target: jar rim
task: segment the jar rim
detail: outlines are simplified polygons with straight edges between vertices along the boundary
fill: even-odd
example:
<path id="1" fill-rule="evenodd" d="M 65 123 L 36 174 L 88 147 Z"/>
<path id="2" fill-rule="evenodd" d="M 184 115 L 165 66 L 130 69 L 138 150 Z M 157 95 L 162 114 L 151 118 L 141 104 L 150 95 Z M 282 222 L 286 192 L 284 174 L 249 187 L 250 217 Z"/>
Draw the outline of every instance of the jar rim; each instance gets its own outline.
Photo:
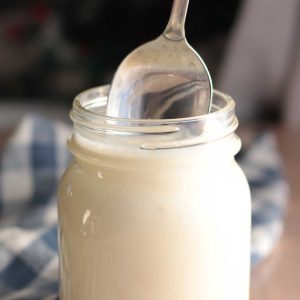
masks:
<path id="1" fill-rule="evenodd" d="M 231 111 L 235 109 L 235 103 L 231 96 L 215 89 L 213 93 L 227 100 L 226 106 L 219 109 L 208 114 L 198 116 L 186 117 L 182 118 L 158 119 L 136 119 L 120 118 L 108 116 L 104 114 L 100 114 L 86 108 L 83 104 L 83 100 L 88 94 L 103 93 L 108 95 L 109 90 L 111 85 L 107 85 L 99 86 L 88 89 L 78 94 L 75 98 L 73 102 L 73 110 L 77 111 L 81 110 L 81 113 L 88 115 L 95 118 L 101 118 L 106 120 L 119 121 L 124 121 L 132 123 L 158 124 L 165 123 L 177 123 L 195 121 L 203 120 L 214 117 L 214 116 L 226 113 Z M 211 104 L 214 105 L 214 103 Z"/>
<path id="2" fill-rule="evenodd" d="M 212 112 L 205 115 L 173 119 L 131 119 L 110 117 L 106 115 L 106 108 L 108 95 L 110 86 L 106 85 L 89 89 L 76 96 L 70 116 L 74 123 L 74 127 L 82 133 L 85 131 L 109 135 L 157 135 L 167 135 L 174 134 L 174 147 L 180 147 L 203 143 L 218 139 L 234 132 L 238 125 L 237 119 L 235 115 L 235 101 L 228 95 L 214 89 L 213 95 Z M 160 148 L 166 148 L 170 146 L 168 143 L 165 145 L 155 146 L 155 149 Z M 181 143 L 183 139 L 186 143 Z"/>

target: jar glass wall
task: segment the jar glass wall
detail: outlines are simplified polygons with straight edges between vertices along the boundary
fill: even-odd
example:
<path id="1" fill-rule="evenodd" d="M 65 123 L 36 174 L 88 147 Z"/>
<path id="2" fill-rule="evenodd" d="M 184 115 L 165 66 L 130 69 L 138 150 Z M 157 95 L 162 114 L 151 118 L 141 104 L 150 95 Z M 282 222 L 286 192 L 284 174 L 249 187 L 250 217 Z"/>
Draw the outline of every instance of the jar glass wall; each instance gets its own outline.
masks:
<path id="1" fill-rule="evenodd" d="M 164 120 L 134 120 L 110 118 L 104 115 L 109 86 L 89 90 L 81 94 L 75 99 L 71 117 L 74 123 L 74 134 L 68 144 L 74 158 L 62 179 L 59 190 L 60 256 L 60 300 L 102 299 L 149 300 L 183 299 L 188 300 L 204 299 L 233 300 L 248 300 L 250 254 L 250 196 L 247 180 L 233 157 L 240 149 L 240 140 L 234 133 L 238 123 L 234 112 L 234 101 L 228 96 L 219 92 L 214 93 L 213 110 L 211 114 L 199 117 Z"/>

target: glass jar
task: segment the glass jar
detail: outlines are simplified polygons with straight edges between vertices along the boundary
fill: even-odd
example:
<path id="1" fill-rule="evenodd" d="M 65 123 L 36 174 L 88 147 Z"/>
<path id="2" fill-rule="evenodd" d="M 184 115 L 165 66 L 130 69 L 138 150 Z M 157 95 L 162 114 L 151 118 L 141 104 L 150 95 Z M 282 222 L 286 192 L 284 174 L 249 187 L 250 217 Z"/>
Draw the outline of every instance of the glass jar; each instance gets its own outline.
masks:
<path id="1" fill-rule="evenodd" d="M 59 189 L 60 291 L 61 300 L 221 300 L 248 300 L 250 257 L 250 194 L 246 178 L 234 158 L 240 147 L 240 140 L 234 133 L 238 123 L 234 112 L 234 100 L 215 90 L 211 114 L 192 118 L 160 120 L 136 120 L 109 118 L 104 115 L 109 86 L 103 86 L 83 92 L 75 99 L 71 116 L 74 123 L 74 134 L 67 144 L 74 158 L 63 177 Z"/>

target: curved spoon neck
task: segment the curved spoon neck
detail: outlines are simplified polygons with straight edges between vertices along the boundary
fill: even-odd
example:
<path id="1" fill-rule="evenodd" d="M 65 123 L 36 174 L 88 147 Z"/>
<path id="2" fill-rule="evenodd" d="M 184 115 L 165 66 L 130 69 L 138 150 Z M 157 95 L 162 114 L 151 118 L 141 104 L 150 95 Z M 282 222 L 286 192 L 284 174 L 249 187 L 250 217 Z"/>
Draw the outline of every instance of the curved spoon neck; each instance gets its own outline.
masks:
<path id="1" fill-rule="evenodd" d="M 167 26 L 163 34 L 166 37 L 172 40 L 180 40 L 185 38 L 185 23 L 187 12 L 189 1 L 190 0 L 174 0 L 171 15 Z"/>
<path id="2" fill-rule="evenodd" d="M 181 29 L 172 27 L 171 29 L 167 27 L 164 32 L 163 35 L 165 38 L 170 39 L 168 40 L 179 41 L 185 39 L 185 34 L 184 29 L 182 32 Z"/>

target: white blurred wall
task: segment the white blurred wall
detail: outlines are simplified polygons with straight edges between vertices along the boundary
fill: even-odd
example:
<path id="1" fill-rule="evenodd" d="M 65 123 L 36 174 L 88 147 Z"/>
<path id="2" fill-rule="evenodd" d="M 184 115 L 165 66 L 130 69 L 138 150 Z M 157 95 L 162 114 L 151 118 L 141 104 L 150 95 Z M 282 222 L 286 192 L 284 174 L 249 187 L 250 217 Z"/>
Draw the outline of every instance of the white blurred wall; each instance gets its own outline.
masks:
<path id="1" fill-rule="evenodd" d="M 300 127 L 300 0 L 244 0 L 230 40 L 218 81 L 218 88 L 232 95 L 236 101 L 238 114 L 243 120 L 251 120 L 261 107 L 262 101 L 269 101 L 268 106 L 276 105 L 282 107 L 284 119 L 288 125 Z"/>

